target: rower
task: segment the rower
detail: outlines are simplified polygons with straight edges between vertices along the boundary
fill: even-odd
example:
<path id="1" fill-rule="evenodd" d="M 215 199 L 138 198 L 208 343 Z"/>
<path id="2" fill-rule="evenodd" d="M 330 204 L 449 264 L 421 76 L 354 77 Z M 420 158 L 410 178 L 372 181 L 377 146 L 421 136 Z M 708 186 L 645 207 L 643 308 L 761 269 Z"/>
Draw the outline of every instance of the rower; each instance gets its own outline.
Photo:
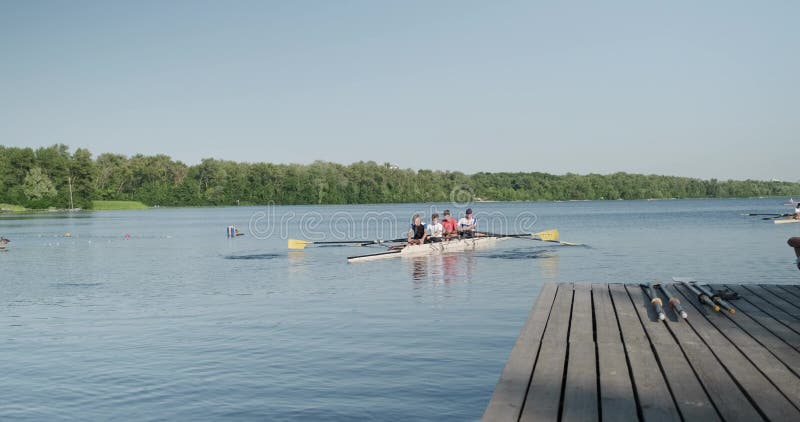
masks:
<path id="1" fill-rule="evenodd" d="M 416 245 L 423 244 L 425 241 L 427 236 L 426 229 L 426 225 L 422 223 L 421 218 L 419 214 L 414 214 L 412 218 L 412 223 L 410 228 L 408 232 L 408 245 Z"/>
<path id="2" fill-rule="evenodd" d="M 428 236 L 426 242 L 429 243 L 434 243 L 441 242 L 444 230 L 443 225 L 439 221 L 439 213 L 433 213 L 431 217 L 431 224 L 427 228 L 427 232 Z"/>
<path id="3" fill-rule="evenodd" d="M 458 235 L 458 223 L 456 219 L 452 217 L 449 210 L 444 210 L 443 213 L 444 218 L 441 223 L 443 230 L 443 238 L 447 239 L 455 237 Z"/>
<path id="4" fill-rule="evenodd" d="M 475 236 L 475 231 L 477 227 L 477 221 L 473 216 L 472 209 L 468 208 L 466 211 L 466 216 L 462 218 L 458 221 L 458 230 L 461 238 L 471 238 Z"/>

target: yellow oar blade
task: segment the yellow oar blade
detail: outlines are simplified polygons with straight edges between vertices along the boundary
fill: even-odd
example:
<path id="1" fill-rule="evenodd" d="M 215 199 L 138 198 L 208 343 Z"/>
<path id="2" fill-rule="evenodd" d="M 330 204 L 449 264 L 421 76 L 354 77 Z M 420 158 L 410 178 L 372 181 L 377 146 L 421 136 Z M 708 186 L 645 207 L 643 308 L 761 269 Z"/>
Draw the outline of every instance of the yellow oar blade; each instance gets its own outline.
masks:
<path id="1" fill-rule="evenodd" d="M 291 249 L 303 249 L 308 245 L 314 243 L 312 242 L 295 239 L 289 239 L 288 242 L 288 248 Z"/>
<path id="2" fill-rule="evenodd" d="M 559 237 L 559 233 L 557 229 L 552 229 L 550 230 L 544 231 L 542 232 L 534 233 L 533 236 L 541 240 L 548 241 L 558 241 Z"/>

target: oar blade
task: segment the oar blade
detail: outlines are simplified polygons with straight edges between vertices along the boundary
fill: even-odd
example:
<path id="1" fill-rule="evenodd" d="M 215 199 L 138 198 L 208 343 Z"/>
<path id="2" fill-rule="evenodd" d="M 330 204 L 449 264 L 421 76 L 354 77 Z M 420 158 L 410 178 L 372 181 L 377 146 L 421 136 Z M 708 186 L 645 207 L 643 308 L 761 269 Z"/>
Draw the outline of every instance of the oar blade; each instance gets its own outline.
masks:
<path id="1" fill-rule="evenodd" d="M 303 249 L 308 245 L 314 243 L 312 242 L 295 239 L 289 239 L 288 242 L 288 248 L 291 249 Z"/>
<path id="2" fill-rule="evenodd" d="M 557 229 L 552 229 L 532 234 L 533 237 L 546 241 L 558 241 L 559 237 L 559 233 Z"/>

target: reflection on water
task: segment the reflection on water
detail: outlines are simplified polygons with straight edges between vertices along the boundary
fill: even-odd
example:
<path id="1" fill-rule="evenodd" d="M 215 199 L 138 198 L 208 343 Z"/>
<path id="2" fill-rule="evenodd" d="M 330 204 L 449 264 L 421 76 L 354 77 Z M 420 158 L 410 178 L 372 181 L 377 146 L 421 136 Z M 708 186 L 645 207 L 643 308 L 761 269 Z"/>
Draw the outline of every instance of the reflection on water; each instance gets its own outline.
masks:
<path id="1" fill-rule="evenodd" d="M 225 259 L 238 260 L 255 260 L 272 259 L 279 258 L 285 255 L 274 253 L 262 253 L 260 254 L 251 254 L 233 255 L 229 255 L 224 257 Z"/>
<path id="2" fill-rule="evenodd" d="M 0 420 L 123 419 L 129 415 L 152 415 L 152 419 L 175 420 L 263 419 L 274 420 L 479 420 L 520 330 L 543 283 L 558 281 L 619 282 L 685 276 L 716 283 L 798 283 L 794 253 L 785 243 L 797 228 L 778 226 L 739 214 L 777 212 L 786 198 L 742 200 L 606 201 L 571 203 L 482 203 L 479 212 L 505 214 L 512 222 L 520 213 L 535 212 L 543 228 L 558 227 L 564 240 L 591 244 L 591 250 L 513 238 L 481 251 L 409 258 L 398 257 L 355 265 L 347 264 L 346 256 L 382 250 L 381 246 L 360 249 L 315 247 L 287 253 L 287 237 L 305 237 L 299 219 L 265 239 L 250 235 L 230 240 L 222 233 L 229 224 L 245 227 L 259 207 L 196 208 L 0 217 L 0 233 L 12 240 L 7 253 L 0 253 L 0 372 L 4 376 L 0 386 Z M 422 210 L 426 204 L 391 204 L 371 206 L 304 206 L 276 208 L 279 215 L 318 213 L 331 222 L 343 211 L 363 222 L 363 216 L 386 212 L 398 221 L 406 221 L 409 207 Z M 394 238 L 400 233 L 373 225 L 360 238 Z M 89 399 L 75 400 L 76 390 Z"/>
<path id="3" fill-rule="evenodd" d="M 303 251 L 289 251 L 288 254 L 289 262 L 293 264 L 299 264 L 303 262 L 305 258 L 305 252 Z"/>
<path id="4" fill-rule="evenodd" d="M 539 258 L 544 258 L 537 261 L 539 266 L 541 275 L 543 279 L 557 280 L 559 273 L 559 264 L 560 258 L 558 254 L 546 254 Z"/>
<path id="5" fill-rule="evenodd" d="M 551 249 L 539 248 L 517 248 L 515 249 L 503 250 L 496 252 L 492 252 L 480 255 L 483 257 L 497 259 L 528 259 L 549 258 L 557 255 L 555 251 Z"/>
<path id="6" fill-rule="evenodd" d="M 410 264 L 411 276 L 414 281 L 428 281 L 434 283 L 444 283 L 448 284 L 460 280 L 471 281 L 474 266 L 475 256 L 473 252 L 460 253 L 438 254 L 426 256 L 412 257 L 408 260 Z"/>
<path id="7" fill-rule="evenodd" d="M 412 279 L 416 281 L 420 281 L 426 279 L 428 272 L 428 256 L 422 256 L 418 257 L 412 257 Z"/>

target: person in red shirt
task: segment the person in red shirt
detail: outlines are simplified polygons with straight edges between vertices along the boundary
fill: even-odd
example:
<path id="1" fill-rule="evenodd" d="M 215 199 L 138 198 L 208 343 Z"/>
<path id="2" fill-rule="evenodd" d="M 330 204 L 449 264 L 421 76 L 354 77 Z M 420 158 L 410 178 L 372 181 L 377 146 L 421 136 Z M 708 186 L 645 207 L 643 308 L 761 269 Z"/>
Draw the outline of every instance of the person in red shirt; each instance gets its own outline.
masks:
<path id="1" fill-rule="evenodd" d="M 446 239 L 455 237 L 458 235 L 457 228 L 457 219 L 452 218 L 449 210 L 444 210 L 443 215 L 444 217 L 441 223 L 443 227 L 443 238 Z"/>

